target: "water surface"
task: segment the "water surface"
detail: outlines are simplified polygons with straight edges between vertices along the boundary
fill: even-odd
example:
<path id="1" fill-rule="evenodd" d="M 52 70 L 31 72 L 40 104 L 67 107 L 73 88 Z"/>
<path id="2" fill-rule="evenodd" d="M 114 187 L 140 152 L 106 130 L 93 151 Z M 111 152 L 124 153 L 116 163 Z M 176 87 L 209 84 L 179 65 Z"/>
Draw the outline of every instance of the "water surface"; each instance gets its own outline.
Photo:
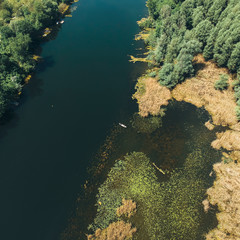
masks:
<path id="1" fill-rule="evenodd" d="M 78 7 L 71 18 L 66 18 L 55 40 L 42 44 L 42 56 L 44 60 L 39 66 L 35 76 L 24 90 L 20 106 L 10 116 L 7 122 L 0 126 L 0 182 L 1 196 L 0 200 L 1 212 L 1 224 L 0 238 L 8 240 L 48 240 L 59 239 L 59 235 L 65 226 L 80 187 L 84 182 L 87 176 L 87 169 L 96 150 L 104 140 L 108 131 L 113 124 L 126 118 L 136 107 L 131 101 L 132 81 L 139 74 L 139 70 L 128 62 L 129 58 L 128 54 L 137 54 L 135 50 L 140 44 L 134 42 L 134 36 L 139 30 L 135 21 L 146 15 L 145 0 L 125 0 L 121 1 L 111 0 L 82 0 L 74 5 Z"/>

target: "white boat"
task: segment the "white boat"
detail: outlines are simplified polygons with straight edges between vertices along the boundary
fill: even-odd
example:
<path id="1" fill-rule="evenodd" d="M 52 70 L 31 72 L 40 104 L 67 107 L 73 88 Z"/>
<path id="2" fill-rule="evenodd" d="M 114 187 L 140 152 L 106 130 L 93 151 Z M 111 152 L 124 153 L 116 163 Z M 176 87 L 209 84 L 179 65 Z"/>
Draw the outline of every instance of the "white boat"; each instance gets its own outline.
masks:
<path id="1" fill-rule="evenodd" d="M 65 23 L 64 22 L 64 20 L 60 21 L 61 24 Z"/>
<path id="2" fill-rule="evenodd" d="M 127 126 L 121 123 L 119 123 L 120 126 L 124 128 L 127 128 Z"/>

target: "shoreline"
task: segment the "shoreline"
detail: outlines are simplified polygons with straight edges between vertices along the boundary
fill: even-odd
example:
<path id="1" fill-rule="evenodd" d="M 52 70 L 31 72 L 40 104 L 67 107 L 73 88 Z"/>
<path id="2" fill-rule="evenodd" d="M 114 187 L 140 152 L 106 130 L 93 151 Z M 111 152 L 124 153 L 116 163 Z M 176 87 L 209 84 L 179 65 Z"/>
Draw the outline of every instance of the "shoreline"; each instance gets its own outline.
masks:
<path id="1" fill-rule="evenodd" d="M 61 28 L 57 27 L 64 23 L 63 19 L 66 17 L 70 17 L 70 7 L 75 3 L 80 0 L 74 0 L 72 1 L 62 2 L 57 5 L 58 11 L 58 15 L 52 19 L 48 20 L 52 22 L 51 24 L 47 23 L 42 26 L 39 30 L 36 30 L 30 34 L 31 33 L 24 33 L 25 35 L 29 35 L 30 40 L 30 44 L 26 47 L 31 50 L 27 53 L 28 57 L 32 62 L 32 67 L 29 69 L 24 71 L 21 69 L 15 74 L 19 75 L 19 79 L 17 81 L 18 88 L 11 91 L 17 91 L 14 93 L 10 93 L 4 94 L 3 99 L 3 103 L 1 103 L 0 114 L 0 118 L 3 119 L 7 112 L 15 107 L 19 106 L 19 102 L 22 101 L 20 97 L 24 88 L 31 80 L 33 76 L 36 72 L 36 68 L 39 62 L 43 59 L 39 54 L 41 47 L 41 43 L 52 40 L 51 37 L 52 33 L 56 34 L 56 32 Z M 5 24 L 6 28 L 10 26 L 12 20 L 17 21 L 21 21 L 14 17 L 9 23 Z M 25 20 L 25 18 L 22 19 Z"/>
<path id="2" fill-rule="evenodd" d="M 237 177 L 240 177 L 240 124 L 237 119 L 235 111 L 235 107 L 237 106 L 232 85 L 234 78 L 228 72 L 227 68 L 218 68 L 215 63 L 210 61 L 206 62 L 202 55 L 198 55 L 194 58 L 195 68 L 199 65 L 200 67 L 195 76 L 187 79 L 183 82 L 176 85 L 174 89 L 170 90 L 166 87 L 160 85 L 156 77 L 142 76 L 138 81 L 135 88 L 136 90 L 132 99 L 136 99 L 139 107 L 139 114 L 143 117 L 150 115 L 158 115 L 161 111 L 162 106 L 167 106 L 170 100 L 174 100 L 187 102 L 192 104 L 199 108 L 204 107 L 211 117 L 211 121 L 206 122 L 205 125 L 210 131 L 216 126 L 221 126 L 229 128 L 221 132 L 216 133 L 216 138 L 211 144 L 212 147 L 222 151 L 222 161 L 213 165 L 213 167 L 216 177 L 212 187 L 207 190 L 207 198 L 202 202 L 206 211 L 212 206 L 217 206 L 220 212 L 216 214 L 218 222 L 218 226 L 210 231 L 206 236 L 206 240 L 215 239 L 237 239 L 240 235 L 238 228 L 239 220 L 238 208 L 240 200 L 235 197 L 240 195 L 240 182 Z M 214 89 L 214 84 L 220 74 L 229 74 L 229 89 L 222 91 Z"/>

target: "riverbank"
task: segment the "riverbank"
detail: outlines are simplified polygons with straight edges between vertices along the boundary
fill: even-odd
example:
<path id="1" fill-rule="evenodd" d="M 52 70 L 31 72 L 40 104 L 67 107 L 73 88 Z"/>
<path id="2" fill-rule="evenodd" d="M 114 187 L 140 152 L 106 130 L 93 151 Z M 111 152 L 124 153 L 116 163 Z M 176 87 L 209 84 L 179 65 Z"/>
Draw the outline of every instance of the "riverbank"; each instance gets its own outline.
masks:
<path id="1" fill-rule="evenodd" d="M 18 101 L 23 89 L 24 85 L 29 83 L 33 73 L 35 72 L 36 66 L 41 58 L 39 55 L 39 47 L 43 40 L 47 38 L 49 41 L 52 30 L 61 25 L 64 21 L 59 21 L 68 14 L 70 5 L 77 1 L 73 1 L 66 0 L 62 1 L 56 0 L 51 0 L 47 2 L 41 0 L 35 1 L 31 0 L 27 1 L 13 1 L 3 0 L 0 6 L 0 21 L 1 43 L 1 54 L 0 59 L 1 63 L 0 84 L 0 118 L 10 107 L 19 105 Z"/>
<path id="2" fill-rule="evenodd" d="M 149 115 L 157 115 L 172 99 L 190 103 L 199 108 L 205 108 L 212 118 L 204 124 L 211 131 L 217 131 L 215 140 L 211 142 L 212 147 L 222 152 L 222 161 L 214 165 L 216 179 L 213 185 L 207 192 L 208 197 L 204 202 L 204 207 L 206 211 L 214 205 L 218 206 L 220 213 L 217 214 L 218 226 L 207 235 L 206 239 L 240 239 L 239 212 L 238 208 L 239 202 L 235 196 L 239 196 L 240 192 L 239 184 L 240 144 L 240 71 L 239 58 L 240 48 L 237 19 L 240 15 L 240 5 L 238 1 L 204 1 L 186 0 L 170 3 L 164 0 L 148 0 L 147 5 L 149 12 L 149 17 L 138 22 L 143 31 L 138 37 L 144 40 L 148 47 L 146 53 L 150 68 L 144 76 L 140 78 L 136 86 L 136 92 L 133 96 L 139 104 L 139 114 L 145 117 Z M 165 94 L 161 94 L 155 90 L 160 88 Z M 139 57 L 137 60 L 142 61 Z"/>
<path id="3" fill-rule="evenodd" d="M 132 96 L 137 100 L 139 107 L 139 114 L 144 117 L 151 115 L 158 115 L 161 111 L 162 107 L 167 106 L 170 100 L 184 101 L 192 104 L 199 108 L 203 107 L 208 111 L 212 118 L 212 122 L 207 122 L 205 125 L 211 130 L 216 126 L 221 126 L 226 127 L 226 130 L 216 133 L 216 139 L 211 144 L 214 149 L 222 150 L 222 162 L 214 165 L 214 170 L 217 177 L 212 188 L 207 191 L 207 205 L 217 205 L 220 212 L 217 215 L 218 223 L 218 227 L 210 232 L 206 237 L 208 239 L 237 239 L 240 237 L 239 224 L 239 218 L 238 207 L 240 203 L 237 197 L 240 193 L 240 183 L 238 179 L 240 172 L 239 164 L 240 162 L 240 124 L 237 119 L 235 111 L 236 106 L 237 106 L 232 85 L 233 81 L 233 76 L 229 74 L 227 69 L 217 67 L 215 63 L 205 61 L 202 55 L 199 55 L 194 58 L 194 64 L 196 73 L 195 77 L 186 79 L 183 83 L 179 84 L 172 90 L 159 84 L 157 78 L 151 78 L 147 76 L 140 78 L 136 87 L 136 93 Z M 228 82 L 229 86 L 225 91 L 215 90 L 214 84 L 221 74 L 228 74 L 229 78 Z"/>

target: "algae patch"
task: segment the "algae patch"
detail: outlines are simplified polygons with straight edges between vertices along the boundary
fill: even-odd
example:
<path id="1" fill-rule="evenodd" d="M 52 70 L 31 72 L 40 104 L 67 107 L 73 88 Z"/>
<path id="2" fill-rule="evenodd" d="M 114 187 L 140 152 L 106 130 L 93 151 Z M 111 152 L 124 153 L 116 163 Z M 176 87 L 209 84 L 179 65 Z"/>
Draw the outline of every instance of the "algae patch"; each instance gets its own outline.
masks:
<path id="1" fill-rule="evenodd" d="M 144 154 L 140 152 L 134 152 L 117 161 L 109 173 L 105 182 L 100 186 L 97 198 L 97 207 L 97 214 L 93 224 L 89 227 L 94 230 L 101 229 L 105 229 L 112 223 L 125 220 L 115 211 L 120 208 L 122 199 L 131 199 L 137 203 L 137 211 L 135 215 L 125 221 L 132 224 L 137 230 L 134 238 L 139 240 L 144 239 L 160 240 L 183 239 L 187 240 L 198 239 L 203 239 L 198 235 L 203 235 L 208 230 L 201 227 L 206 217 L 203 212 L 202 200 L 207 187 L 209 187 L 209 178 L 208 174 L 204 173 L 204 169 L 211 159 L 207 158 L 207 156 L 198 149 L 189 155 L 186 160 L 183 167 L 171 172 L 168 176 L 169 180 L 159 182 L 156 171 L 152 165 L 150 159 Z"/>

